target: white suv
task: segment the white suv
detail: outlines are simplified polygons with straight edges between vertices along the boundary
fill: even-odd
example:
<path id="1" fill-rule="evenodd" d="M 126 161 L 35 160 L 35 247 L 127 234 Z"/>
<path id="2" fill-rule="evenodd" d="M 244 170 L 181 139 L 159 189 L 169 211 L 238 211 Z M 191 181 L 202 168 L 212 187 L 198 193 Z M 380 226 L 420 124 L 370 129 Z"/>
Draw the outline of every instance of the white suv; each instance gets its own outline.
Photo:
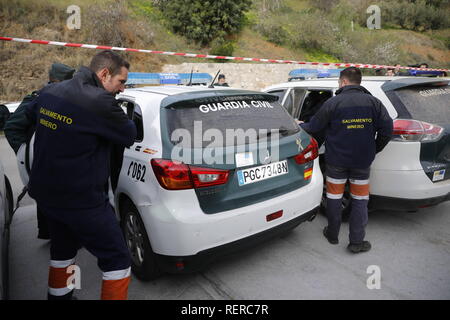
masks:
<path id="1" fill-rule="evenodd" d="M 181 86 L 130 88 L 116 97 L 123 109 L 136 125 L 138 133 L 135 144 L 125 150 L 122 168 L 114 198 L 116 208 L 132 258 L 132 270 L 137 277 L 143 280 L 155 278 L 162 272 L 183 272 L 199 270 L 214 258 L 293 229 L 302 222 L 313 219 L 320 205 L 323 186 L 323 177 L 319 167 L 317 142 L 297 126 L 295 121 L 277 101 L 276 97 L 265 93 L 227 88 L 216 88 Z M 26 173 L 23 152 L 19 151 L 19 170 Z"/>
<path id="2" fill-rule="evenodd" d="M 370 209 L 382 209 L 415 211 L 419 208 L 435 205 L 450 199 L 450 87 L 448 78 L 392 77 L 364 77 L 361 84 L 374 96 L 381 100 L 394 120 L 393 138 L 382 152 L 378 154 L 372 165 L 370 180 Z M 325 100 L 333 96 L 338 88 L 338 78 L 329 78 L 283 83 L 268 87 L 263 91 L 279 96 L 279 101 L 294 118 L 306 121 L 318 110 Z M 349 204 L 348 197 L 344 199 L 344 207 Z M 323 158 L 320 165 L 323 166 Z"/>

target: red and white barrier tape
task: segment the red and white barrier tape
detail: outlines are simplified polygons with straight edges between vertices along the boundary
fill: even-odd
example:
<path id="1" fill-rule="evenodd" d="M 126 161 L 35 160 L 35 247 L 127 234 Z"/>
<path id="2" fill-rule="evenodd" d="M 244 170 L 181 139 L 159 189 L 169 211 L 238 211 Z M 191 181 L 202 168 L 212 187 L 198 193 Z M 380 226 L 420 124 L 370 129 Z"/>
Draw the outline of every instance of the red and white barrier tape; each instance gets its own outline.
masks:
<path id="1" fill-rule="evenodd" d="M 19 38 L 4 37 L 0 37 L 0 40 L 5 41 L 10 41 L 26 43 L 63 46 L 67 47 L 86 48 L 90 49 L 111 50 L 135 52 L 159 54 L 195 58 L 220 59 L 242 61 L 277 63 L 291 64 L 308 65 L 323 67 L 335 66 L 336 67 L 354 67 L 370 69 L 380 69 L 395 68 L 395 66 L 347 63 L 333 63 L 311 62 L 298 61 L 255 58 L 250 58 L 226 56 L 220 56 L 204 54 L 184 53 L 162 51 L 116 47 L 87 44 L 70 43 L 42 40 L 35 40 Z M 400 67 L 400 69 L 425 70 L 430 71 L 441 71 L 446 72 L 450 71 L 449 69 L 436 69 L 424 68 L 404 67 Z"/>

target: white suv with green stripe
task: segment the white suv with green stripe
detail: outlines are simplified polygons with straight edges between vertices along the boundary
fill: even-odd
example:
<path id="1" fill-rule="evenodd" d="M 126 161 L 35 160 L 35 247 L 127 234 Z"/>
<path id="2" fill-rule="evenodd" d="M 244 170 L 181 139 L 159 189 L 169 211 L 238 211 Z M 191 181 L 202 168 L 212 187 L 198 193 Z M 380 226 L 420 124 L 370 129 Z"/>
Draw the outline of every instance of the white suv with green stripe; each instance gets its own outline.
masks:
<path id="1" fill-rule="evenodd" d="M 277 101 L 278 97 L 264 93 L 226 88 L 216 88 L 180 86 L 130 88 L 117 97 L 126 113 L 134 120 L 138 129 L 138 136 L 134 145 L 125 151 L 122 169 L 115 195 L 115 204 L 121 220 L 126 240 L 132 254 L 132 270 L 138 278 L 145 280 L 151 279 L 163 272 L 184 272 L 198 270 L 214 258 L 291 230 L 303 222 L 314 218 L 320 204 L 323 186 L 323 178 L 318 163 L 317 143 L 307 133 L 300 129 L 294 120 Z"/>

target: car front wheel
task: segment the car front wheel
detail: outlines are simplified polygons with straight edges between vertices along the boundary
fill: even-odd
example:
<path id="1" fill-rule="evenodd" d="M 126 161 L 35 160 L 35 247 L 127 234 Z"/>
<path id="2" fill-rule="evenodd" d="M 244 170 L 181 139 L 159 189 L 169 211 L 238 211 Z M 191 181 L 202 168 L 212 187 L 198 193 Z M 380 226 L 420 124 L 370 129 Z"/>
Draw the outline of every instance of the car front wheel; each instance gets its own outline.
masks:
<path id="1" fill-rule="evenodd" d="M 127 203 L 124 207 L 124 212 L 121 224 L 123 233 L 128 247 L 130 251 L 132 263 L 131 268 L 134 275 L 139 279 L 143 281 L 147 281 L 152 280 L 160 276 L 161 272 L 156 261 L 156 256 L 151 247 L 144 225 L 137 209 L 132 203 Z"/>

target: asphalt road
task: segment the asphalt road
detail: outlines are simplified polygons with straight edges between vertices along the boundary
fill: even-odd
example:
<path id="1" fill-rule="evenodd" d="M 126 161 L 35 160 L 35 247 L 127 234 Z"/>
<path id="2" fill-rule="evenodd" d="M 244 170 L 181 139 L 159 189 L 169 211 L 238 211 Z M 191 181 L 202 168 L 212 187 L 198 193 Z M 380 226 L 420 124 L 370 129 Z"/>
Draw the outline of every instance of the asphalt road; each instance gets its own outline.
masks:
<path id="1" fill-rule="evenodd" d="M 438 206 L 420 210 L 414 213 L 379 211 L 370 214 L 366 238 L 372 243 L 373 249 L 366 253 L 353 255 L 346 251 L 348 236 L 348 224 L 342 225 L 339 245 L 330 245 L 322 235 L 322 229 L 326 222 L 324 216 L 319 216 L 312 222 L 306 222 L 285 236 L 260 245 L 253 249 L 217 262 L 203 272 L 189 275 L 167 275 L 150 282 L 142 282 L 133 277 L 129 291 L 129 299 L 172 299 L 177 300 L 230 299 L 234 300 L 265 299 L 450 299 L 450 201 Z M 10 299 L 45 299 L 49 256 L 49 242 L 37 239 L 35 205 L 32 199 L 25 197 L 22 208 L 17 211 L 13 221 L 10 252 L 11 278 Z M 77 264 L 81 270 L 81 289 L 74 294 L 80 299 L 99 299 L 101 283 L 101 272 L 97 267 L 95 258 L 82 249 L 77 256 Z M 13 153 L 9 148 L 4 137 L 0 136 L 0 158 L 13 185 L 15 199 L 22 188 Z M 380 273 L 380 289 L 369 289 L 367 284 L 368 278 L 374 278 L 374 266 Z"/>

